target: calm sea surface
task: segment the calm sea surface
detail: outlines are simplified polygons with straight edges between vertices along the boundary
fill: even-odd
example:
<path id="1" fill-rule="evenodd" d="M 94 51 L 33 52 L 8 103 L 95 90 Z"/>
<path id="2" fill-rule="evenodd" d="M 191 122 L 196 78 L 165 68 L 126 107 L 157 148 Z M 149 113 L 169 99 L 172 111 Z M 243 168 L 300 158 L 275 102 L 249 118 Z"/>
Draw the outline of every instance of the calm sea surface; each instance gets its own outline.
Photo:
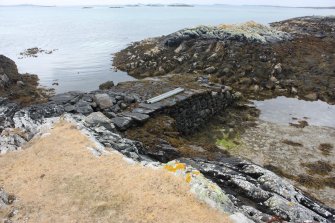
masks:
<path id="1" fill-rule="evenodd" d="M 335 10 L 322 9 L 284 8 L 252 6 L 199 6 L 187 8 L 181 7 L 131 7 L 121 8 L 95 7 L 91 9 L 84 9 L 80 7 L 41 7 L 23 6 L 19 7 L 0 7 L 0 53 L 9 57 L 16 62 L 21 73 L 33 73 L 39 75 L 41 85 L 51 87 L 53 82 L 58 82 L 60 86 L 53 86 L 58 93 L 71 90 L 80 90 L 84 91 L 97 89 L 99 84 L 112 79 L 115 83 L 134 79 L 123 72 L 113 72 L 112 67 L 112 54 L 124 48 L 133 41 L 137 41 L 145 38 L 167 34 L 178 30 L 182 28 L 200 25 L 216 25 L 222 23 L 238 23 L 252 20 L 265 24 L 271 22 L 300 16 L 313 15 L 335 15 Z M 21 53 L 24 49 L 37 47 L 48 50 L 59 49 L 51 55 L 42 54 L 37 58 L 27 58 L 19 59 Z"/>

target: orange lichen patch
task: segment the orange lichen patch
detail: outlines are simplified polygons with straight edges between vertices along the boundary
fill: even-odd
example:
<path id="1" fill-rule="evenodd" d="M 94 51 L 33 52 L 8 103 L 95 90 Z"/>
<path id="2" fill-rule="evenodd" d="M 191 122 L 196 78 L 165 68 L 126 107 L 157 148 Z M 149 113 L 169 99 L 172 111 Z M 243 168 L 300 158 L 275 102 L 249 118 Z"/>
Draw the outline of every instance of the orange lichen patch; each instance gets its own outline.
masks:
<path id="1" fill-rule="evenodd" d="M 177 163 L 174 165 L 168 165 L 168 164 L 164 166 L 164 169 L 168 170 L 170 172 L 174 172 L 174 173 L 178 171 L 179 170 L 184 170 L 186 169 L 186 165 L 183 163 Z"/>

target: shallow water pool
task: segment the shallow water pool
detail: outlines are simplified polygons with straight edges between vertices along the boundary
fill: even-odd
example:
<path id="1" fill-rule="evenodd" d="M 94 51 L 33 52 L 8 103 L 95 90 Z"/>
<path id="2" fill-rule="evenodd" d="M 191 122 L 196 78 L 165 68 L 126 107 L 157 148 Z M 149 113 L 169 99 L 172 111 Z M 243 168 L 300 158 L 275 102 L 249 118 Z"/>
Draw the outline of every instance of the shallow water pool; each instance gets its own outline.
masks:
<path id="1" fill-rule="evenodd" d="M 284 124 L 295 123 L 299 120 L 306 120 L 310 125 L 331 127 L 335 128 L 335 105 L 331 105 L 325 102 L 321 101 L 307 101 L 301 100 L 294 98 L 289 98 L 281 96 L 276 98 L 262 101 L 253 101 L 255 107 L 261 111 L 260 118 L 262 120 L 275 123 Z"/>

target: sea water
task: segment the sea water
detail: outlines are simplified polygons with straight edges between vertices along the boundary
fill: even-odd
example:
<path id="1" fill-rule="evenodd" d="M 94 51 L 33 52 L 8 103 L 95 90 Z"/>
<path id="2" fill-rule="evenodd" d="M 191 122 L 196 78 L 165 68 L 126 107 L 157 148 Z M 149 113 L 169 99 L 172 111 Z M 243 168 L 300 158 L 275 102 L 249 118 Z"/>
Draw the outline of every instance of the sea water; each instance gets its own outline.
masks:
<path id="1" fill-rule="evenodd" d="M 294 17 L 312 15 L 335 15 L 335 10 L 330 9 L 287 8 L 255 6 L 230 6 L 215 6 L 175 7 L 135 7 L 113 8 L 106 6 L 94 7 L 87 10 L 80 6 L 66 7 L 44 7 L 28 6 L 0 7 L 0 53 L 14 60 L 18 66 L 20 72 L 38 74 L 41 86 L 54 87 L 58 93 L 73 90 L 87 91 L 97 89 L 101 83 L 111 80 L 116 83 L 134 79 L 123 72 L 112 70 L 113 53 L 122 49 L 131 43 L 145 38 L 169 34 L 182 28 L 200 25 L 217 25 L 223 23 L 239 23 L 252 20 L 264 24 Z M 36 58 L 29 57 L 20 59 L 20 52 L 33 47 L 37 47 L 47 50 L 59 49 L 51 54 L 41 54 Z M 60 84 L 52 86 L 53 82 Z"/>

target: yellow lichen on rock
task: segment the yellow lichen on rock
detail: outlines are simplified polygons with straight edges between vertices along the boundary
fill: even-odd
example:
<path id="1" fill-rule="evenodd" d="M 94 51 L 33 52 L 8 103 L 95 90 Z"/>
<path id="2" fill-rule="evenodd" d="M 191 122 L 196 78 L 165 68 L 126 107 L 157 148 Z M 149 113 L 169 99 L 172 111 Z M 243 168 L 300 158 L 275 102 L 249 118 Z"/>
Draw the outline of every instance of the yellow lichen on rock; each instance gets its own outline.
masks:
<path id="1" fill-rule="evenodd" d="M 176 163 L 174 164 L 168 164 L 164 166 L 164 170 L 165 169 L 171 172 L 175 172 L 174 173 L 178 171 L 179 170 L 185 170 L 186 166 L 184 163 Z"/>
<path id="2" fill-rule="evenodd" d="M 192 177 L 191 173 L 187 173 L 186 175 L 186 179 L 185 179 L 187 183 L 190 183 L 192 179 Z"/>

